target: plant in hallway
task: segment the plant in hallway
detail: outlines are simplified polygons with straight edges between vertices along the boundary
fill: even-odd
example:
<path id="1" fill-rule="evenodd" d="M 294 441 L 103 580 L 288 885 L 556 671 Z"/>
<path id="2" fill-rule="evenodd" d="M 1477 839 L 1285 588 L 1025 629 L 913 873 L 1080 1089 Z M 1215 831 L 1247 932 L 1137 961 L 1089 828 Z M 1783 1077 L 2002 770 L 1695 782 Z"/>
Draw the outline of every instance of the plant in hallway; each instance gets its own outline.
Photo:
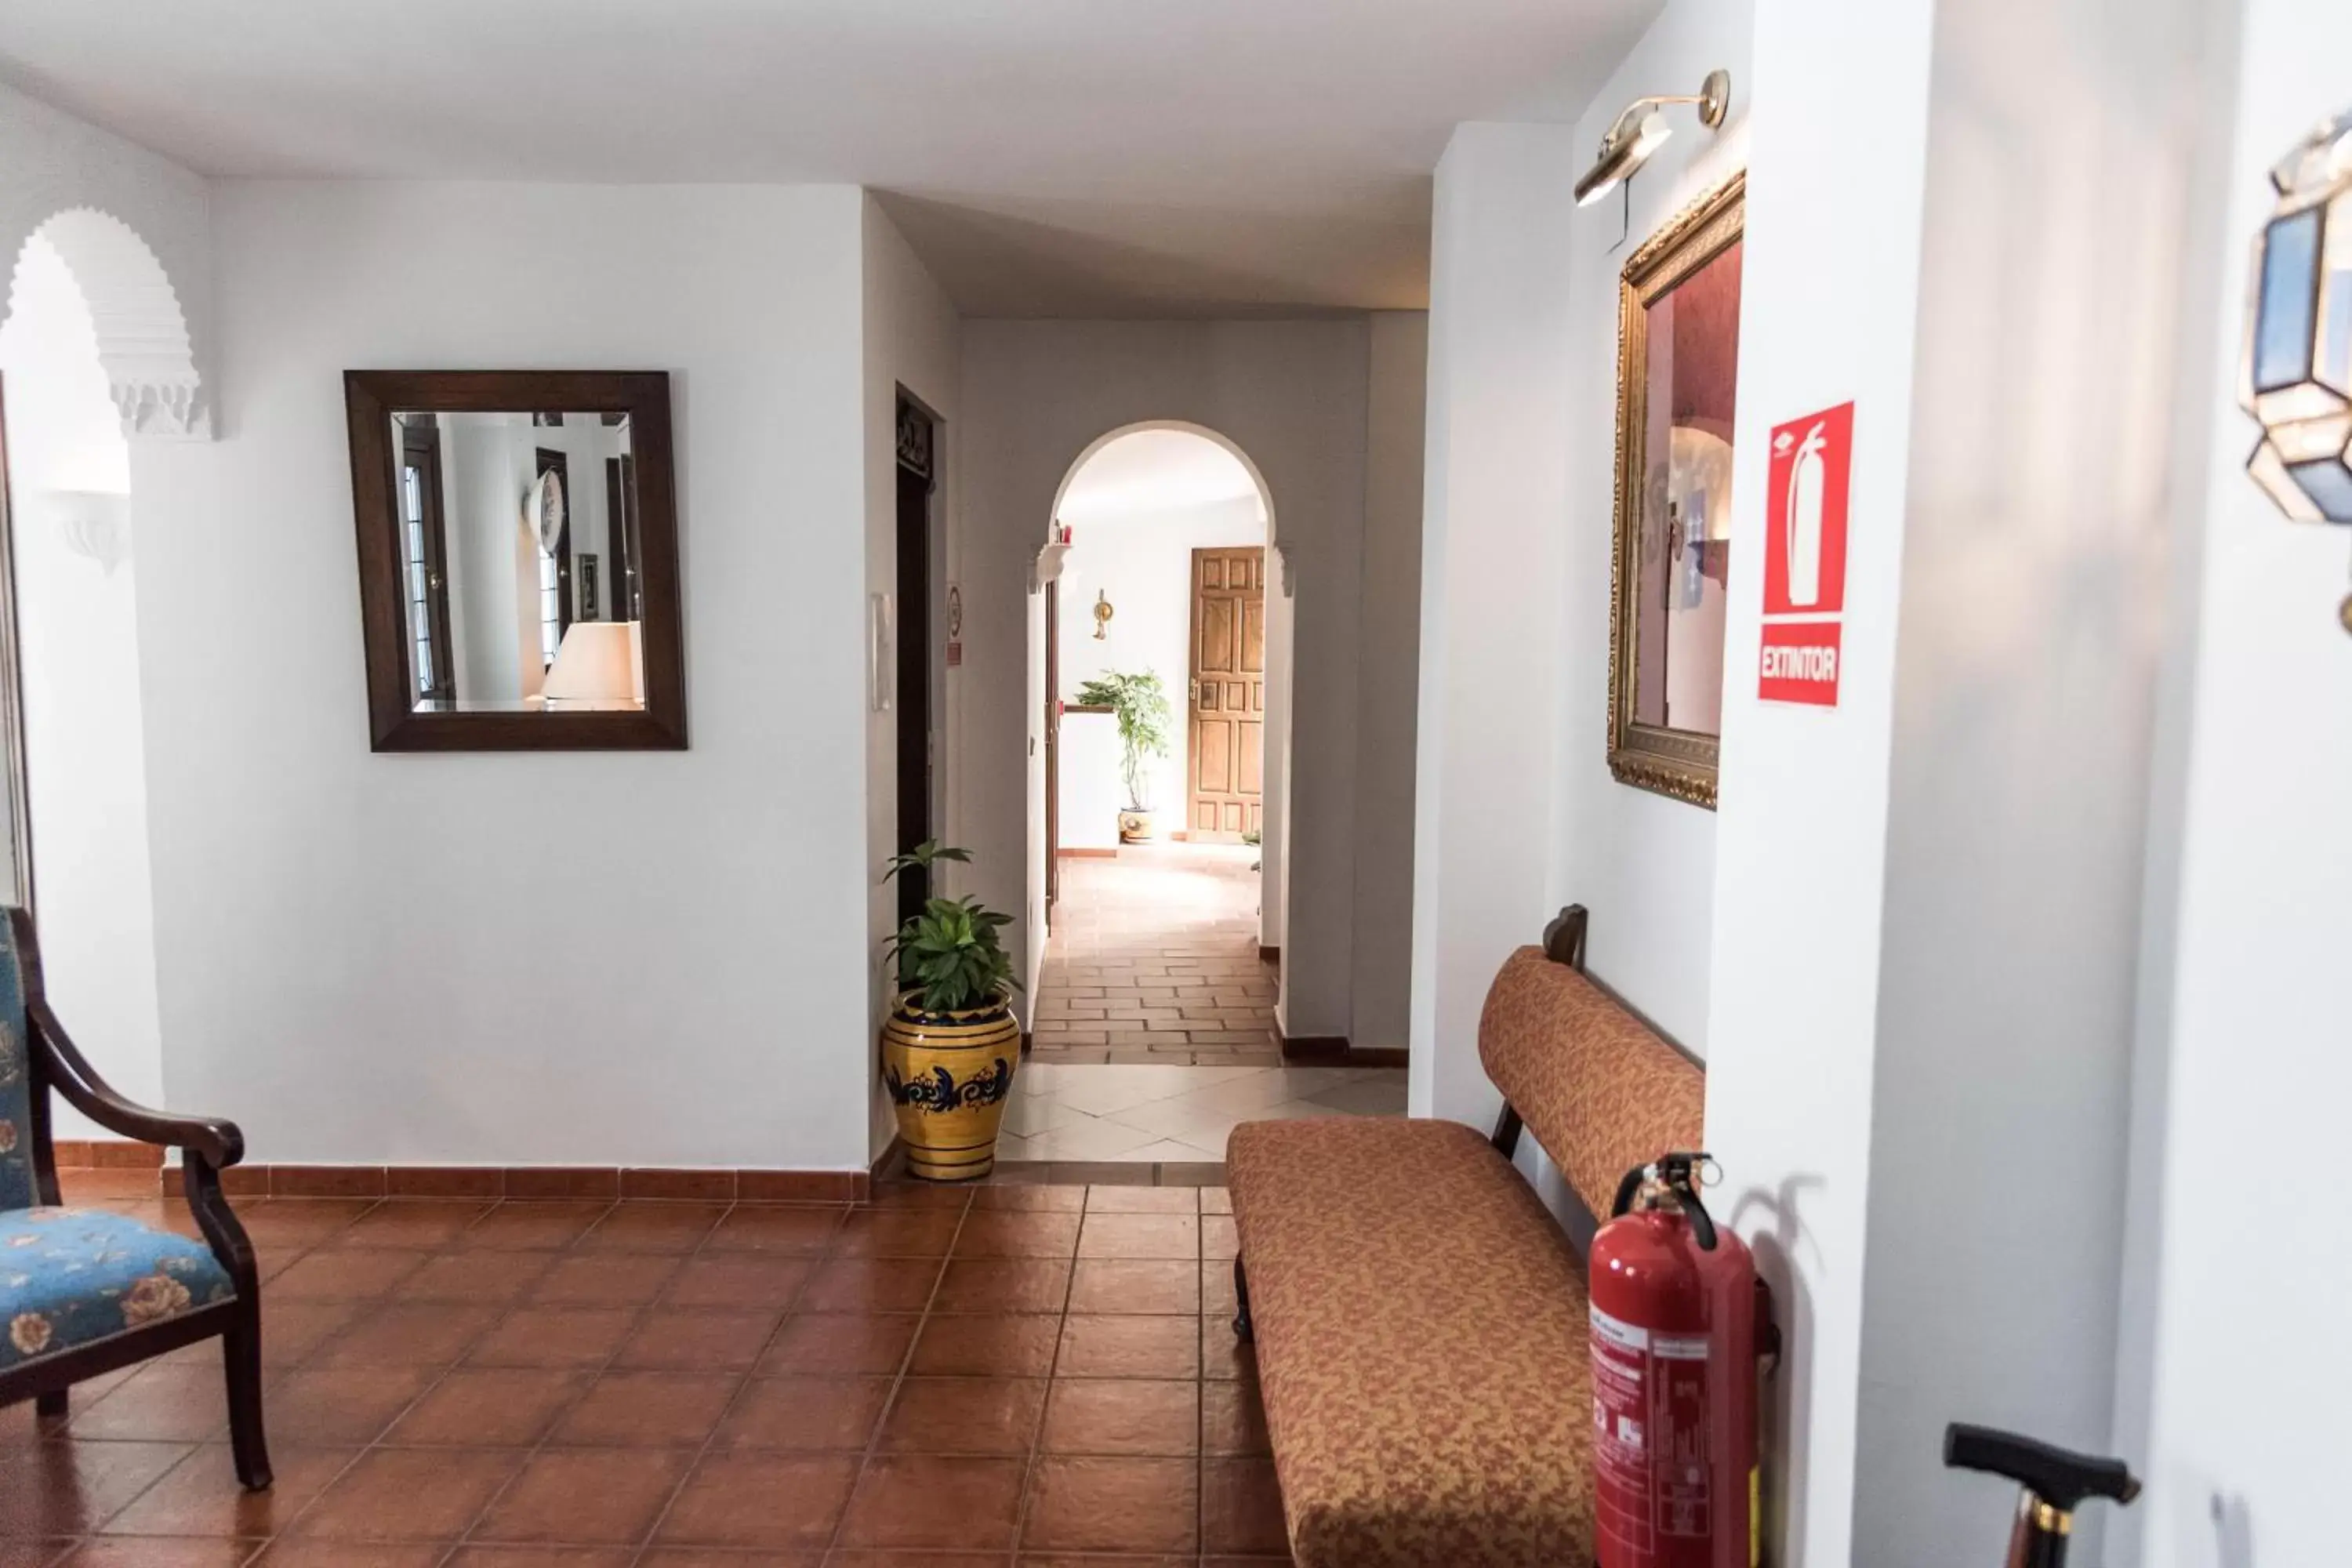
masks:
<path id="1" fill-rule="evenodd" d="M 1122 747 L 1122 772 L 1129 805 L 1120 814 L 1120 838 L 1125 843 L 1149 842 L 1158 836 L 1151 795 L 1150 763 L 1169 755 L 1173 715 L 1160 677 L 1156 672 L 1124 673 L 1112 670 L 1081 684 L 1077 695 L 1080 704 L 1109 707 L 1115 713 Z"/>
<path id="2" fill-rule="evenodd" d="M 933 1181 L 972 1181 L 991 1173 L 1002 1115 L 1020 1052 L 1021 1030 L 1009 1004 L 1021 986 L 999 934 L 1011 919 L 968 897 L 928 897 L 921 911 L 904 921 L 884 954 L 894 971 L 898 997 L 882 1031 L 883 1069 L 912 1175 Z M 943 862 L 970 863 L 970 852 L 932 840 L 888 861 L 884 881 Z"/>

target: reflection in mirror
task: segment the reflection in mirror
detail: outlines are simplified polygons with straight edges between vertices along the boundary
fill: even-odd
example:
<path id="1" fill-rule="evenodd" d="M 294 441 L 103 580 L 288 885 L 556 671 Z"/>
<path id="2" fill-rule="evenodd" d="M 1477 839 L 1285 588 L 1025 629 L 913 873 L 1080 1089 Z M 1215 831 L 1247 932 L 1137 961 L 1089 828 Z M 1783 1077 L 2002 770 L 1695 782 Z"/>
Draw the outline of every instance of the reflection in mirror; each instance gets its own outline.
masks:
<path id="1" fill-rule="evenodd" d="M 1710 736 L 1720 734 L 1741 249 L 1737 242 L 1647 307 L 1648 372 L 1642 496 L 1639 608 L 1636 615 L 1635 720 L 1642 724 Z"/>
<path id="2" fill-rule="evenodd" d="M 411 710 L 418 713 L 643 710 L 645 693 L 638 515 L 631 416 L 625 413 L 445 411 L 394 411 L 389 432 L 397 460 L 394 515 L 399 531 Z"/>
<path id="3" fill-rule="evenodd" d="M 1612 626 L 1610 767 L 1619 781 L 1703 805 L 1715 805 L 1723 700 L 1744 221 L 1744 176 L 1736 175 L 1661 227 L 1628 259 L 1621 285 L 1617 474 Z"/>

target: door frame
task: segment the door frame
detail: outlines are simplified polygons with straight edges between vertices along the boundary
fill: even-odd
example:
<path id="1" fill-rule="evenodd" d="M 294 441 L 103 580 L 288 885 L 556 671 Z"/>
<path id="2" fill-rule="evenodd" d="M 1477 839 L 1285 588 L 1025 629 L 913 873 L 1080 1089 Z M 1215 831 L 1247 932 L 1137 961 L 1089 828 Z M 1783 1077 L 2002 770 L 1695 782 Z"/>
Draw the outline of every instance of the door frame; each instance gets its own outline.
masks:
<path id="1" fill-rule="evenodd" d="M 5 408 L 5 391 L 0 389 L 0 752 L 4 752 L 10 833 L 13 837 L 13 901 L 31 914 L 36 910 L 27 752 L 24 714 L 21 655 L 11 479 Z"/>

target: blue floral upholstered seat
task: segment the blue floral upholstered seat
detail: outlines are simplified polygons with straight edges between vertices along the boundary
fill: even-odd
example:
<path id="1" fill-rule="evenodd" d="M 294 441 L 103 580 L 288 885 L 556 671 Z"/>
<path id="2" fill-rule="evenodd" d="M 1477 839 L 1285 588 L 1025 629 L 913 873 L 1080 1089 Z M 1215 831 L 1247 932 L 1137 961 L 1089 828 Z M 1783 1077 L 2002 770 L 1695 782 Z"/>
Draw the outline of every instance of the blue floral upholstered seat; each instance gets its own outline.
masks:
<path id="1" fill-rule="evenodd" d="M 240 1482 L 257 1491 L 272 1485 L 262 1411 L 260 1282 L 250 1242 L 227 1203 L 219 1173 L 244 1158 L 244 1136 L 230 1121 L 163 1112 L 134 1104 L 110 1089 L 75 1046 L 45 996 L 37 933 L 26 910 L 0 907 L 0 1407 L 30 1398 L 40 1420 L 64 1417 L 72 1384 L 214 1336 L 222 1342 L 233 1456 Z M 59 1099 L 117 1136 L 182 1150 L 184 1185 L 203 1240 L 152 1227 L 110 1208 L 61 1206 L 47 1109 Z"/>
<path id="2" fill-rule="evenodd" d="M 0 1370 L 70 1350 L 236 1297 L 230 1276 L 205 1243 L 148 1227 L 126 1216 L 105 1210 L 37 1206 L 0 1213 Z"/>

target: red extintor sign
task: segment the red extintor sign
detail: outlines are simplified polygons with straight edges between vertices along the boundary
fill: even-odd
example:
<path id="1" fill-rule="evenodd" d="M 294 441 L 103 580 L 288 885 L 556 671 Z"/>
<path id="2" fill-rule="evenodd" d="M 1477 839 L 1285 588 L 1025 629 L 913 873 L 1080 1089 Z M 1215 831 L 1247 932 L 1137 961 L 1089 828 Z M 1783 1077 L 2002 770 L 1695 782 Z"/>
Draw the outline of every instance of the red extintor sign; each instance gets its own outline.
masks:
<path id="1" fill-rule="evenodd" d="M 1835 707 L 1839 697 L 1853 406 L 1848 403 L 1777 426 L 1770 437 L 1763 616 L 1759 664 L 1759 696 L 1768 700 Z"/>

